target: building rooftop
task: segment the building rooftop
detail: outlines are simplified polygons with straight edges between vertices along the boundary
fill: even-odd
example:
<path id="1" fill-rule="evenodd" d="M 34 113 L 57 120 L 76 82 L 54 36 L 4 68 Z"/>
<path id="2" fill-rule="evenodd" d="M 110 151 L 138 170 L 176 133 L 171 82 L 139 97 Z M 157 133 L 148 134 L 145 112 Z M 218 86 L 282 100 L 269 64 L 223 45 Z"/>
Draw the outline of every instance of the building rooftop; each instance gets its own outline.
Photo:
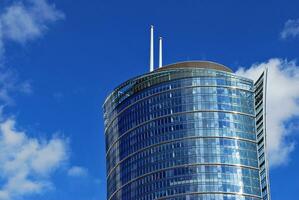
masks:
<path id="1" fill-rule="evenodd" d="M 209 61 L 183 61 L 185 62 L 180 62 L 168 65 L 162 66 L 162 67 L 155 70 L 156 71 L 160 71 L 172 69 L 187 68 L 205 68 L 212 69 L 229 72 L 233 73 L 233 71 L 229 68 L 221 64 Z"/>

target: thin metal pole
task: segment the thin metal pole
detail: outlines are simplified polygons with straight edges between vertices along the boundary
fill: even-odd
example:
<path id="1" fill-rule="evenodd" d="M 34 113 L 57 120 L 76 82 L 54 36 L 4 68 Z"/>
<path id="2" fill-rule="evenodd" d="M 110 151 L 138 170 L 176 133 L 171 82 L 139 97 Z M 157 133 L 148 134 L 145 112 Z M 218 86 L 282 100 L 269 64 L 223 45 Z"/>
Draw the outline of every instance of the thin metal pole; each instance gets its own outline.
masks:
<path id="1" fill-rule="evenodd" d="M 162 48 L 162 44 L 163 40 L 161 36 L 159 39 L 159 68 L 161 68 L 163 64 L 162 63 L 163 60 L 162 55 L 163 55 Z"/>
<path id="2" fill-rule="evenodd" d="M 150 34 L 150 71 L 151 73 L 154 69 L 154 27 L 155 26 L 151 25 Z"/>

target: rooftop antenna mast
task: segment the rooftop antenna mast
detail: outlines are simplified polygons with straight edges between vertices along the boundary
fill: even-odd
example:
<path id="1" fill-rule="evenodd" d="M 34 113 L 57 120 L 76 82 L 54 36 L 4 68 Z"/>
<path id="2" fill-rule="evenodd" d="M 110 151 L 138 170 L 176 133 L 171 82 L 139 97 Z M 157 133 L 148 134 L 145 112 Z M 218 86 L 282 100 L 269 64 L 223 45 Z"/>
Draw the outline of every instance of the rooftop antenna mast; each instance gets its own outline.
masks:
<path id="1" fill-rule="evenodd" d="M 151 73 L 154 69 L 154 27 L 155 26 L 151 25 L 150 32 L 150 71 Z"/>
<path id="2" fill-rule="evenodd" d="M 160 69 L 163 65 L 162 64 L 162 52 L 163 54 L 162 49 L 162 42 L 163 38 L 161 36 L 159 39 L 159 67 Z"/>

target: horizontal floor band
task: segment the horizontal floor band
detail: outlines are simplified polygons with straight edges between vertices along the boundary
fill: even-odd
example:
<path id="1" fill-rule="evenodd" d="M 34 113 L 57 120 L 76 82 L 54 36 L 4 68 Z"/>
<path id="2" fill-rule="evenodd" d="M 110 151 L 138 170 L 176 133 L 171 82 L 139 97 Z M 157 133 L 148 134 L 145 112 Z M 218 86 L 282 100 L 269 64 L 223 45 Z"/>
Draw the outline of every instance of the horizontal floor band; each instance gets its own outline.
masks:
<path id="1" fill-rule="evenodd" d="M 171 196 L 162 197 L 155 200 L 167 200 L 168 198 L 172 198 L 181 196 L 192 195 L 198 195 L 211 194 L 215 194 L 232 195 L 236 195 L 248 197 L 258 198 L 259 199 L 263 199 L 260 196 L 243 193 L 231 192 L 194 192 L 190 193 L 186 193 L 174 195 L 169 195 Z"/>
<path id="2" fill-rule="evenodd" d="M 169 117 L 177 115 L 188 114 L 192 113 L 209 112 L 218 112 L 227 113 L 243 115 L 248 116 L 254 118 L 255 118 L 255 115 L 253 115 L 241 112 L 234 111 L 218 110 L 197 110 L 193 111 L 189 111 L 174 113 L 157 117 L 153 119 L 149 120 L 145 122 L 143 122 L 132 128 L 126 131 L 114 141 L 111 145 L 107 150 L 107 152 L 110 151 L 111 147 L 119 140 L 127 134 L 132 131 L 140 127 L 153 121 L 167 117 Z"/>
<path id="3" fill-rule="evenodd" d="M 215 87 L 224 88 L 235 89 L 242 90 L 248 92 L 253 93 L 253 91 L 248 90 L 236 87 L 230 86 L 217 85 L 219 86 L 212 85 L 214 86 L 187 86 L 183 87 L 175 88 L 160 92 L 147 96 L 134 102 L 126 107 L 122 110 L 115 116 L 113 118 L 109 123 L 105 129 L 105 130 L 109 128 L 115 119 L 122 113 L 129 108 L 138 103 L 144 100 L 151 98 L 151 97 L 160 95 L 166 93 L 171 92 L 176 90 L 187 89 L 193 88 L 210 87 Z M 224 95 L 220 95 L 218 96 L 222 96 Z"/>
<path id="4" fill-rule="evenodd" d="M 185 167 L 203 166 L 225 166 L 234 167 L 245 168 L 255 170 L 259 170 L 258 168 L 246 166 L 244 165 L 231 164 L 213 163 L 195 163 L 193 164 L 189 164 L 179 165 L 171 167 L 165 168 L 148 173 L 141 176 L 139 176 L 131 180 L 125 184 L 123 185 L 114 192 L 113 193 L 110 197 L 109 200 L 118 192 L 123 188 L 128 185 L 140 179 L 150 175 L 152 174 L 159 173 L 159 172 L 168 170 L 173 169 Z M 108 178 L 107 179 L 108 181 Z"/>
<path id="5" fill-rule="evenodd" d="M 121 160 L 117 163 L 115 165 L 109 172 L 107 176 L 108 178 L 114 170 L 123 162 L 133 156 L 148 149 L 159 146 L 166 144 L 172 143 L 174 142 L 186 140 L 199 139 L 218 139 L 216 138 L 224 139 L 237 140 L 254 143 L 256 144 L 257 142 L 255 141 L 244 139 L 239 138 L 235 137 L 231 137 L 209 136 L 191 136 L 193 137 L 188 137 L 180 138 L 172 140 L 170 140 L 159 143 L 140 149 L 137 151 L 131 154 L 130 154 Z"/>

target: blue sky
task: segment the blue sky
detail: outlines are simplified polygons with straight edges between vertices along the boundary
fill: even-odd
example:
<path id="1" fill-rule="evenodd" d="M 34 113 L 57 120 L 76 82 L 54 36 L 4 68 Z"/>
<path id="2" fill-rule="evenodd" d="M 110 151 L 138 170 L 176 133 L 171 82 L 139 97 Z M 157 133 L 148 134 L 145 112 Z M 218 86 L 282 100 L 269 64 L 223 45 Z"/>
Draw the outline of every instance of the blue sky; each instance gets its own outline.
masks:
<path id="1" fill-rule="evenodd" d="M 159 36 L 164 36 L 164 64 L 187 60 L 211 60 L 228 66 L 242 75 L 252 77 L 265 66 L 270 67 L 272 86 L 270 90 L 270 99 L 274 99 L 269 105 L 274 111 L 270 123 L 271 127 L 270 146 L 272 164 L 270 173 L 272 200 L 295 200 L 298 187 L 299 149 L 296 145 L 298 139 L 299 115 L 299 68 L 297 63 L 299 47 L 299 2 L 294 0 L 284 1 L 217 1 L 183 0 L 143 1 L 63 0 L 2 0 L 0 4 L 0 106 L 0 150 L 16 158 L 11 163 L 7 157 L 0 154 L 0 199 L 11 200 L 19 199 L 44 200 L 101 200 L 106 198 L 105 173 L 105 156 L 102 112 L 101 107 L 107 95 L 119 84 L 132 77 L 148 72 L 149 58 L 149 26 L 154 23 L 156 40 Z"/>

